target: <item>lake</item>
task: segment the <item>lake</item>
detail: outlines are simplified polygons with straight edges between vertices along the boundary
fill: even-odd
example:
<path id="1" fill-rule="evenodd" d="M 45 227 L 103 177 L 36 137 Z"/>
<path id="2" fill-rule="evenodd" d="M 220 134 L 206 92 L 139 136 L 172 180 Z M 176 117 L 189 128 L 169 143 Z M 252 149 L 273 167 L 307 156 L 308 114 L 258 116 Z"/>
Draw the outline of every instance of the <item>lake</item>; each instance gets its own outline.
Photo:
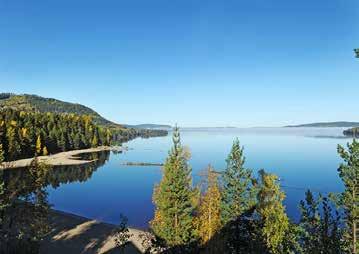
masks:
<path id="1" fill-rule="evenodd" d="M 182 144 L 190 148 L 192 155 L 190 162 L 193 172 L 194 183 L 200 179 L 199 172 L 209 164 L 219 171 L 224 169 L 226 157 L 230 150 L 233 140 L 238 137 L 245 150 L 246 166 L 256 172 L 261 169 L 277 174 L 281 180 L 281 184 L 287 195 L 285 203 L 288 214 L 293 220 L 297 220 L 299 215 L 298 204 L 307 188 L 324 194 L 342 191 L 343 187 L 337 172 L 340 159 L 336 152 L 337 144 L 345 144 L 351 139 L 339 138 L 334 138 L 342 135 L 343 128 L 273 128 L 225 129 L 217 129 L 185 129 L 181 131 Z M 153 215 L 152 193 L 154 185 L 161 180 L 161 168 L 157 166 L 124 166 L 124 162 L 139 162 L 162 163 L 165 159 L 172 144 L 171 134 L 166 137 L 159 137 L 147 139 L 136 139 L 124 144 L 130 149 L 122 153 L 104 152 L 94 155 L 84 155 L 84 158 L 95 158 L 99 161 L 88 165 L 57 167 L 52 170 L 47 181 L 47 186 L 50 204 L 56 209 L 111 223 L 117 223 L 121 213 L 129 217 L 129 225 L 140 228 L 146 228 Z M 26 170 L 8 170 L 5 175 L 10 187 L 16 189 L 26 178 Z"/>

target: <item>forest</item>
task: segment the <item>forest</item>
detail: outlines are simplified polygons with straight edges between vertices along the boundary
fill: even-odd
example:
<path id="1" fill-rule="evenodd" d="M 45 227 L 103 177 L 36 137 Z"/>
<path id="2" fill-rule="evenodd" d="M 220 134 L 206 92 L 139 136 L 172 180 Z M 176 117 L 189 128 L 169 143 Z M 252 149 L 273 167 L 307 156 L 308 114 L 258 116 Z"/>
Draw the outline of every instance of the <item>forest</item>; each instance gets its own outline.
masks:
<path id="1" fill-rule="evenodd" d="M 84 115 L 80 116 L 72 114 L 36 113 L 15 110 L 8 108 L 0 111 L 0 141 L 3 146 L 5 162 L 25 158 L 30 158 L 36 155 L 45 155 L 77 149 L 82 149 L 104 145 L 110 145 L 112 138 L 112 134 L 110 130 L 99 126 L 95 124 L 90 116 Z"/>
<path id="2" fill-rule="evenodd" d="M 36 155 L 48 155 L 71 150 L 84 149 L 100 146 L 108 146 L 112 144 L 118 144 L 132 139 L 138 137 L 148 138 L 154 136 L 162 136 L 167 135 L 167 131 L 163 130 L 131 129 L 101 126 L 95 123 L 91 115 L 80 115 L 64 113 L 52 113 L 28 112 L 10 108 L 0 109 L 0 141 L 3 146 L 4 154 L 4 160 L 9 161 L 33 157 Z"/>
<path id="3" fill-rule="evenodd" d="M 200 186 L 192 186 L 191 168 L 188 162 L 190 157 L 188 151 L 181 145 L 179 132 L 176 128 L 173 134 L 173 145 L 163 167 L 162 181 L 156 186 L 153 192 L 153 202 L 155 206 L 155 215 L 150 224 L 153 235 L 149 238 L 148 253 L 249 253 L 274 254 L 301 253 L 306 254 L 321 253 L 332 254 L 349 253 L 356 254 L 358 249 L 357 230 L 359 207 L 359 143 L 354 139 L 352 143 L 348 143 L 347 148 L 338 145 L 338 153 L 343 162 L 338 166 L 338 173 L 343 182 L 345 189 L 343 193 L 318 194 L 307 190 L 304 199 L 298 205 L 301 214 L 299 222 L 292 221 L 288 216 L 284 205 L 285 193 L 281 188 L 279 178 L 275 175 L 260 169 L 257 175 L 251 170 L 245 167 L 245 158 L 243 150 L 238 139 L 234 141 L 232 148 L 226 160 L 227 166 L 223 172 L 218 172 L 210 166 L 205 170 L 204 180 Z"/>

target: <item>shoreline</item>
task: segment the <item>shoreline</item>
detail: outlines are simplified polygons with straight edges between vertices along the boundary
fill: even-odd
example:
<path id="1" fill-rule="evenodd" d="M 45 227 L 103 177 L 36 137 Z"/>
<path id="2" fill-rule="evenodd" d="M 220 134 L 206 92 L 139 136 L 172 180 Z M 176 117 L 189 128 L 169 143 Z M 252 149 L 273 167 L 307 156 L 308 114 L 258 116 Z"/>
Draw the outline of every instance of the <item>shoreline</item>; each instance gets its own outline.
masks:
<path id="1" fill-rule="evenodd" d="M 84 149 L 67 151 L 45 156 L 38 156 L 38 159 L 42 162 L 44 162 L 52 166 L 63 166 L 87 164 L 88 163 L 93 162 L 93 160 L 81 160 L 77 155 L 84 153 L 91 153 L 105 151 L 110 151 L 114 150 L 119 151 L 119 150 L 123 151 L 125 149 L 121 147 L 99 146 L 100 147 Z M 3 169 L 20 168 L 29 166 L 31 162 L 34 158 L 27 158 L 8 162 L 4 162 L 0 164 L 0 169 L 5 170 Z"/>
<path id="2" fill-rule="evenodd" d="M 74 214 L 56 210 L 51 210 L 50 215 L 50 225 L 51 231 L 40 244 L 40 254 L 50 253 L 57 254 L 68 253 L 66 254 L 89 253 L 93 253 L 102 254 L 116 252 L 116 247 L 114 239 L 114 232 L 116 225 L 111 224 L 99 221 L 95 219 L 91 219 Z M 139 254 L 144 253 L 144 250 L 140 236 L 144 231 L 137 229 L 129 228 L 130 234 L 132 234 L 129 245 L 125 249 L 125 254 Z"/>

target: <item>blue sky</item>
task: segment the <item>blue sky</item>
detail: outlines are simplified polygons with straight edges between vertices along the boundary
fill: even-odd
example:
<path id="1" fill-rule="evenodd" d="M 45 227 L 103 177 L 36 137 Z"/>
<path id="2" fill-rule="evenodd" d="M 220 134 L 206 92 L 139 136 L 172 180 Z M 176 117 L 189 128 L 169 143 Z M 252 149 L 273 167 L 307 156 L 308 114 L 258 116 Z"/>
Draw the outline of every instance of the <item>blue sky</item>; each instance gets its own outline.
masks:
<path id="1" fill-rule="evenodd" d="M 354 58 L 353 48 L 359 45 L 359 0 L 272 0 L 220 0 L 216 1 L 184 0 L 115 0 L 94 1 L 88 0 L 34 1 L 0 0 L 0 90 L 18 93 L 29 93 L 84 104 L 93 108 L 106 117 L 121 124 L 154 123 L 173 124 L 177 122 L 180 126 L 278 126 L 297 123 L 344 120 L 358 121 L 359 59 Z"/>

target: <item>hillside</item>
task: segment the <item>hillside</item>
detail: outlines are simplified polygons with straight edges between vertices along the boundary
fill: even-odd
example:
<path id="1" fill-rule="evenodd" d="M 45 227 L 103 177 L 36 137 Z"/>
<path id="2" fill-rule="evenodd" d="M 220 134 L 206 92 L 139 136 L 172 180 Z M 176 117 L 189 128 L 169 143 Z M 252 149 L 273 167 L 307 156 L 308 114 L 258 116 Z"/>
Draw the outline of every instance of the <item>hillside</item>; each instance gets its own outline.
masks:
<path id="1" fill-rule="evenodd" d="M 44 112 L 61 113 L 71 113 L 81 115 L 90 115 L 97 124 L 107 126 L 112 126 L 116 124 L 104 118 L 96 112 L 90 108 L 80 104 L 66 102 L 51 98 L 46 98 L 35 95 L 24 94 L 22 95 L 18 95 L 6 93 L 0 93 L 0 108 L 5 108 L 7 107 L 19 110 L 28 111 L 32 111 L 44 113 Z"/>
<path id="2" fill-rule="evenodd" d="M 160 136 L 165 136 L 168 134 L 167 130 L 161 129 L 154 129 L 139 127 L 135 128 L 130 126 L 121 125 L 110 121 L 106 119 L 92 109 L 80 104 L 66 102 L 51 98 L 45 98 L 40 96 L 25 94 L 19 95 L 8 93 L 0 93 L 0 109 L 11 109 L 19 111 L 45 113 L 49 112 L 59 114 L 64 113 L 80 115 L 87 115 L 91 116 L 95 124 L 110 129 L 113 136 L 113 140 L 120 142 L 126 142 L 137 137 L 142 137 L 144 138 Z"/>
<path id="3" fill-rule="evenodd" d="M 338 121 L 336 122 L 323 122 L 304 124 L 298 125 L 294 125 L 284 126 L 288 128 L 295 127 L 355 127 L 359 126 L 359 122 L 358 122 Z"/>

